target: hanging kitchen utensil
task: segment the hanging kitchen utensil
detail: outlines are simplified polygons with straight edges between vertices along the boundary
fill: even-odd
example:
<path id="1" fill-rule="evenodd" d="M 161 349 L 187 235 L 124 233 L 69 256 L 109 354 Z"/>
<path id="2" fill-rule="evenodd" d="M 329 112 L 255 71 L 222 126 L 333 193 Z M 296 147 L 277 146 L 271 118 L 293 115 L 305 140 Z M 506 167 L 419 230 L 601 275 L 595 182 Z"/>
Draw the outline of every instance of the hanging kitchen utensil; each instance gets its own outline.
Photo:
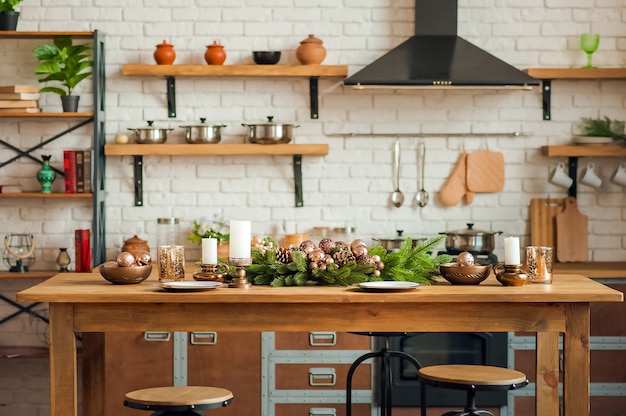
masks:
<path id="1" fill-rule="evenodd" d="M 467 189 L 472 192 L 482 192 L 486 193 L 499 192 L 504 188 L 504 158 L 501 152 L 493 152 L 488 150 L 476 151 L 467 155 L 466 182 Z"/>
<path id="2" fill-rule="evenodd" d="M 556 254 L 558 262 L 583 262 L 588 260 L 588 232 L 587 225 L 589 219 L 578 210 L 576 198 L 569 196 L 564 201 L 564 209 L 556 217 L 556 228 L 557 232 L 556 249 Z"/>
<path id="3" fill-rule="evenodd" d="M 538 198 L 530 200 L 531 245 L 536 246 L 541 246 L 556 247 L 556 217 L 563 209 L 564 203 L 563 199 Z"/>
<path id="4" fill-rule="evenodd" d="M 415 197 L 417 205 L 421 207 L 425 207 L 428 203 L 429 199 L 429 195 L 424 186 L 425 176 L 425 153 L 426 151 L 424 142 L 420 142 L 420 146 L 419 159 L 421 171 L 419 189 Z"/>
<path id="5" fill-rule="evenodd" d="M 394 164 L 396 185 L 395 190 L 392 192 L 391 199 L 392 204 L 396 207 L 400 207 L 404 201 L 404 196 L 402 192 L 399 188 L 400 182 L 400 168 L 401 170 L 400 161 L 400 145 L 399 140 L 396 140 L 394 148 Z"/>
<path id="6" fill-rule="evenodd" d="M 468 190 L 466 184 L 467 157 L 468 153 L 463 150 L 460 154 L 456 164 L 452 172 L 440 190 L 439 194 L 439 198 L 442 203 L 447 206 L 453 206 L 459 203 L 464 196 L 466 204 L 471 204 L 474 198 L 474 193 L 469 191 Z"/>

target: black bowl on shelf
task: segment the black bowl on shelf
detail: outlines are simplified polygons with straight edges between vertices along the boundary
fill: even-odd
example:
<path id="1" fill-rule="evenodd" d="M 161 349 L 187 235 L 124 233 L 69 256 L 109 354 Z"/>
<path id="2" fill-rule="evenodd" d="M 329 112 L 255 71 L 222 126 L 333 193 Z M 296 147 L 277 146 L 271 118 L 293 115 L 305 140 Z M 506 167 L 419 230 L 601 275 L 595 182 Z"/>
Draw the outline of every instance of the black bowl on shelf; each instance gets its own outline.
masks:
<path id="1" fill-rule="evenodd" d="M 278 63 L 281 57 L 281 51 L 253 51 L 253 59 L 256 64 L 269 65 Z"/>

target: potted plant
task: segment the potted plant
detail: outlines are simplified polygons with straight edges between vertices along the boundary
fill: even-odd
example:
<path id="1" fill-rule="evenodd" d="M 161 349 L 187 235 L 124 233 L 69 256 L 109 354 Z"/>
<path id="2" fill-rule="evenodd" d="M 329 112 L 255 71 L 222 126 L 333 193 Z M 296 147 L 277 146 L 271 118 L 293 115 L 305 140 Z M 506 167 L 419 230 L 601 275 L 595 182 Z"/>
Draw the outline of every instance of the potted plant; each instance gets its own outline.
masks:
<path id="1" fill-rule="evenodd" d="M 79 83 L 92 74 L 93 61 L 90 54 L 91 46 L 84 44 L 73 45 L 72 36 L 58 36 L 53 39 L 53 45 L 46 44 L 37 46 L 33 52 L 33 56 L 41 61 L 35 70 L 35 75 L 46 75 L 38 81 L 42 82 L 56 81 L 60 83 L 62 87 L 47 86 L 41 89 L 40 92 L 52 92 L 60 95 L 64 112 L 76 112 L 78 107 L 79 96 L 72 95 L 73 90 Z"/>
<path id="2" fill-rule="evenodd" d="M 624 128 L 624 121 L 612 120 L 608 117 L 604 116 L 603 118 L 588 118 L 582 117 L 578 125 L 579 136 L 586 138 L 606 138 L 606 142 L 622 140 L 626 139 Z"/>
<path id="3" fill-rule="evenodd" d="M 14 9 L 16 5 L 22 2 L 22 0 L 0 0 L 0 30 L 7 31 L 15 31 L 17 27 L 18 18 L 20 13 Z"/>

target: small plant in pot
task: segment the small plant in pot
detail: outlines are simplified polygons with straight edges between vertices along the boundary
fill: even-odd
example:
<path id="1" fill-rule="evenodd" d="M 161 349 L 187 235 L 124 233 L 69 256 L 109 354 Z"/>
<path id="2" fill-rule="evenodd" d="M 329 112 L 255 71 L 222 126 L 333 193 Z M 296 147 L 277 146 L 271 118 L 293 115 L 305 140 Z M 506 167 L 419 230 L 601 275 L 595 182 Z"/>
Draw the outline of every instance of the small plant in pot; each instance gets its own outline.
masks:
<path id="1" fill-rule="evenodd" d="M 76 112 L 78 107 L 79 96 L 71 95 L 77 85 L 92 74 L 93 61 L 91 57 L 91 46 L 84 44 L 73 45 L 72 36 L 58 36 L 53 39 L 53 45 L 46 44 L 37 46 L 33 52 L 33 56 L 41 61 L 35 70 L 35 75 L 45 75 L 45 78 L 38 79 L 40 83 L 54 81 L 61 83 L 61 87 L 46 86 L 39 91 L 60 94 L 64 112 Z"/>
<path id="2" fill-rule="evenodd" d="M 614 141 L 624 140 L 626 137 L 624 128 L 625 124 L 624 121 L 617 120 L 613 120 L 605 116 L 602 118 L 588 118 L 582 117 L 577 127 L 580 132 L 579 136 L 588 137 L 601 137 L 610 138 Z"/>
<path id="3" fill-rule="evenodd" d="M 22 0 L 0 0 L 0 30 L 5 31 L 14 31 L 16 30 L 19 17 L 19 12 L 15 10 L 15 6 L 22 2 Z"/>

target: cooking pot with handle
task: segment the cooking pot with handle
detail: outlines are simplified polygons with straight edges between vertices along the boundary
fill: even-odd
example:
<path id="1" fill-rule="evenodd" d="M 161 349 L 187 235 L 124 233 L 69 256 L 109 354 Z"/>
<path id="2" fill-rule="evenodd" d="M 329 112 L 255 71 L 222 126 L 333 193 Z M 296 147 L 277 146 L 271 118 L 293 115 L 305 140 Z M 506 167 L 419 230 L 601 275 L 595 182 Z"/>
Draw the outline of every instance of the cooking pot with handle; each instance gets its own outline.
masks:
<path id="1" fill-rule="evenodd" d="M 465 229 L 439 233 L 446 235 L 445 244 L 446 251 L 450 254 L 459 254 L 466 251 L 476 254 L 488 254 L 492 253 L 495 247 L 495 234 L 502 234 L 502 231 L 494 232 L 477 230 L 473 229 L 474 223 L 467 223 L 467 228 Z"/>

